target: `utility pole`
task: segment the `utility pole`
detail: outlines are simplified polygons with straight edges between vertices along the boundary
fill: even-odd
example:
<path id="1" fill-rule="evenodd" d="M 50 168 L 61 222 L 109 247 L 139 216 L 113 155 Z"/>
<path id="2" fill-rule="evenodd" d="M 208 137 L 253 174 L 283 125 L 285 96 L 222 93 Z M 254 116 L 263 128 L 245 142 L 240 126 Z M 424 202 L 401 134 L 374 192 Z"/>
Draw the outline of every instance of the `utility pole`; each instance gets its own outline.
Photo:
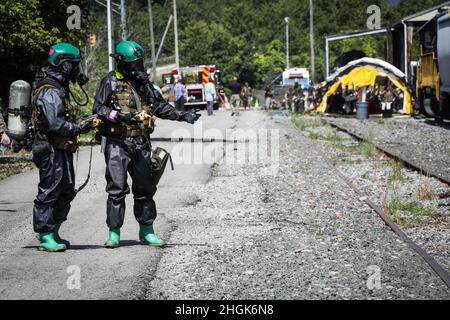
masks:
<path id="1" fill-rule="evenodd" d="M 113 57 L 112 59 L 111 55 L 113 52 L 113 25 L 112 14 L 111 1 L 113 0 L 107 0 L 107 14 L 108 34 L 108 43 L 109 67 L 109 71 L 112 71 L 114 68 L 114 64 Z"/>
<path id="2" fill-rule="evenodd" d="M 149 24 L 151 41 L 151 45 L 152 63 L 152 75 L 153 81 L 156 81 L 156 66 L 155 45 L 154 30 L 153 23 L 152 4 L 152 0 L 148 0 L 148 4 Z"/>
<path id="3" fill-rule="evenodd" d="M 171 15 L 168 22 L 162 38 L 159 48 L 156 54 L 156 60 L 158 60 L 162 49 L 164 44 L 165 40 L 166 37 L 173 19 L 173 15 Z"/>
<path id="4" fill-rule="evenodd" d="M 286 27 L 286 69 L 289 69 L 290 65 L 289 67 L 289 17 L 285 17 Z"/>
<path id="5" fill-rule="evenodd" d="M 313 0 L 310 0 L 310 37 L 311 57 L 311 79 L 314 84 L 315 80 L 315 72 L 316 74 L 315 67 L 315 62 L 314 35 L 314 15 L 313 4 Z"/>
<path id="6" fill-rule="evenodd" d="M 179 56 L 178 35 L 177 16 L 177 9 L 176 0 L 173 0 L 173 8 L 174 14 L 173 12 L 174 20 L 174 26 L 175 44 L 175 53 L 176 63 L 176 67 L 178 70 L 180 65 Z"/>
<path id="7" fill-rule="evenodd" d="M 126 23 L 126 6 L 125 1 L 127 0 L 120 0 L 120 6 L 121 12 L 120 10 L 121 16 L 121 22 L 122 36 L 122 40 L 127 40 Z"/>

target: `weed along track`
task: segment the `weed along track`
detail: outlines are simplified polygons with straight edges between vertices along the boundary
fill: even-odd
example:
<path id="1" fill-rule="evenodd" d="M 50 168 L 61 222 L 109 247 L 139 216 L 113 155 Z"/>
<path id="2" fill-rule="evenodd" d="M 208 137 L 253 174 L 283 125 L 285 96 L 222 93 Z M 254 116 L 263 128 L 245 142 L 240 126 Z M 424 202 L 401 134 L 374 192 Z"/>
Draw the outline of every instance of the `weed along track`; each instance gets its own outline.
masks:
<path id="1" fill-rule="evenodd" d="M 449 185 L 450 185 L 450 176 L 445 173 L 440 171 L 427 168 L 415 160 L 408 157 L 388 147 L 377 144 L 374 147 L 388 156 L 395 159 L 400 162 L 404 165 L 409 168 L 417 171 L 427 176 L 433 177 Z M 341 131 L 346 133 L 359 141 L 368 142 L 374 144 L 370 140 L 362 135 L 357 133 L 353 130 L 350 130 L 346 127 L 335 122 L 331 120 L 332 121 L 326 121 L 329 125 Z"/>
<path id="2" fill-rule="evenodd" d="M 450 233 L 450 202 L 448 198 L 450 189 L 450 179 L 444 176 L 421 167 L 395 152 L 374 143 L 372 138 L 356 133 L 347 126 L 341 126 L 332 121 L 317 117 L 304 117 L 300 118 L 292 118 L 292 122 L 305 136 L 319 144 L 315 149 L 341 180 L 354 192 L 359 196 L 361 200 L 377 213 L 386 224 L 393 231 L 428 264 L 450 289 L 448 241 Z"/>

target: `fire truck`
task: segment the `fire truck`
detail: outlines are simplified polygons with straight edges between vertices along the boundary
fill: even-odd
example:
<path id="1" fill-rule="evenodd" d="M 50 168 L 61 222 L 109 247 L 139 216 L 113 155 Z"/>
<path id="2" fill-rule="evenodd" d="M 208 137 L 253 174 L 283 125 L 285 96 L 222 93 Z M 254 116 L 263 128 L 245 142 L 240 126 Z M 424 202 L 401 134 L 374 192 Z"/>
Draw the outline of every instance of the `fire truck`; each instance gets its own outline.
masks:
<path id="1" fill-rule="evenodd" d="M 201 66 L 183 67 L 178 69 L 174 69 L 172 77 L 173 80 L 184 80 L 187 92 L 187 100 L 184 106 L 188 109 L 206 109 L 207 105 L 205 90 L 205 86 L 208 81 L 212 81 L 217 91 L 220 84 L 221 74 L 220 70 L 216 69 L 216 65 L 199 65 Z M 216 101 L 214 108 L 218 109 L 219 104 Z M 166 75 L 166 84 L 168 78 Z M 174 99 L 173 94 L 172 97 Z"/>

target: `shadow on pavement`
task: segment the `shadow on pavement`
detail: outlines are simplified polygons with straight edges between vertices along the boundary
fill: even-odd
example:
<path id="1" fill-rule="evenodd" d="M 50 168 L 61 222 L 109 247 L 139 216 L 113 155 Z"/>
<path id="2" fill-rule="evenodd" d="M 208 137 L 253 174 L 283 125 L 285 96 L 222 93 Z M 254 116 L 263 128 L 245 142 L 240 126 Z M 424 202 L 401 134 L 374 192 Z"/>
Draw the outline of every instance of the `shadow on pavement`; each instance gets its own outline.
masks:
<path id="1" fill-rule="evenodd" d="M 179 243 L 169 243 L 164 246 L 166 248 L 181 246 L 185 246 L 198 247 L 206 247 L 209 245 L 207 244 L 191 244 L 185 243 L 187 244 Z"/>
<path id="2" fill-rule="evenodd" d="M 102 245 L 71 245 L 70 249 L 68 250 L 94 250 L 103 249 L 108 250 Z M 173 243 L 169 243 L 171 244 L 167 244 L 162 248 L 168 248 L 181 246 L 200 247 L 207 247 L 208 245 L 209 244 L 205 244 Z M 119 248 L 127 247 L 140 246 L 144 246 L 146 245 L 138 241 L 132 240 L 123 240 L 120 242 L 120 246 Z M 32 249 L 36 250 L 38 249 L 38 245 L 34 245 L 36 246 L 27 246 L 21 247 L 24 249 Z M 114 250 L 112 249 L 107 249 L 110 250 Z"/>
<path id="3" fill-rule="evenodd" d="M 73 245 L 72 243 L 69 250 L 92 250 L 103 249 L 108 250 L 102 245 Z M 125 240 L 120 242 L 120 247 L 128 247 L 137 246 L 141 245 L 141 243 L 137 241 L 129 240 Z M 23 249 L 33 249 L 37 250 L 39 246 L 35 245 L 37 246 L 24 246 Z"/>
<path id="4" fill-rule="evenodd" d="M 92 250 L 101 249 L 105 249 L 104 246 L 98 245 L 71 245 L 71 246 L 69 250 Z M 27 246 L 21 247 L 24 249 L 32 249 L 37 250 L 38 248 L 37 244 L 36 246 Z"/>

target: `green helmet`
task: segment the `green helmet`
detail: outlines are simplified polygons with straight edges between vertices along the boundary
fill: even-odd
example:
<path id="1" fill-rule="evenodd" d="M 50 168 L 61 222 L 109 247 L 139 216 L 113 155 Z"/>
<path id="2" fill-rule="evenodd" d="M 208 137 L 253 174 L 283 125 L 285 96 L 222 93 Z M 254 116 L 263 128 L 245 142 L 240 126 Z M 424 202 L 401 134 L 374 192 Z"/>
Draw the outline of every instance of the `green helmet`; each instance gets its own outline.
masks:
<path id="1" fill-rule="evenodd" d="M 48 60 L 50 64 L 54 66 L 58 66 L 65 61 L 80 62 L 81 56 L 80 58 L 80 53 L 79 49 L 72 45 L 68 43 L 61 43 L 54 45 L 50 48 Z"/>
<path id="2" fill-rule="evenodd" d="M 126 62 L 129 63 L 144 58 L 144 52 L 145 52 L 143 47 L 137 43 L 132 41 L 123 41 L 119 42 L 116 48 L 116 53 L 112 56 L 122 62 Z"/>

